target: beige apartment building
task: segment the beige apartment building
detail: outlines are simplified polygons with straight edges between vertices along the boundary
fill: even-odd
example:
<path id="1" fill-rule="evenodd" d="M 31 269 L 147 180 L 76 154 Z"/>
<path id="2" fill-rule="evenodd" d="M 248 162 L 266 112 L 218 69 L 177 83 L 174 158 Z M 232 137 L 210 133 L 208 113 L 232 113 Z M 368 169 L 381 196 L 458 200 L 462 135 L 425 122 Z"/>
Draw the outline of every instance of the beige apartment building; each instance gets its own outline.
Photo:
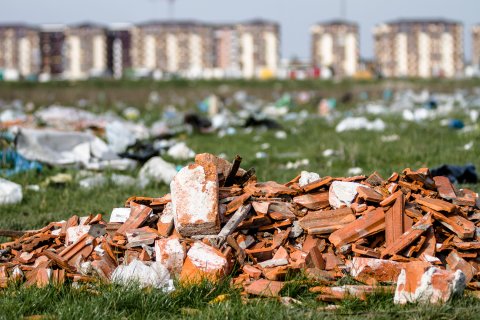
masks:
<path id="1" fill-rule="evenodd" d="M 277 23 L 264 20 L 253 20 L 235 25 L 238 38 L 238 59 L 242 77 L 247 78 L 251 78 L 258 77 L 262 78 L 274 76 L 277 74 L 280 61 L 280 27 Z"/>
<path id="2" fill-rule="evenodd" d="M 18 76 L 27 77 L 38 73 L 40 69 L 40 44 L 38 30 L 32 27 L 24 25 L 0 25 L 0 69 L 11 70 L 18 74 Z"/>
<path id="3" fill-rule="evenodd" d="M 436 77 L 444 77 L 451 78 L 462 74 L 464 67 L 463 36 L 463 27 L 461 23 L 448 20 L 397 20 L 376 26 L 374 30 L 375 50 L 376 62 L 381 73 L 387 77 L 419 77 L 423 78 Z"/>
<path id="4" fill-rule="evenodd" d="M 210 70 L 214 68 L 214 48 L 213 27 L 206 24 L 193 21 L 154 21 L 138 25 L 132 30 L 132 63 L 134 69 L 144 69 L 152 71 L 157 70 L 171 74 L 178 74 L 189 77 L 200 77 Z"/>
<path id="5" fill-rule="evenodd" d="M 215 48 L 215 67 L 216 73 L 221 77 L 234 78 L 238 78 L 242 76 L 242 72 L 240 68 L 240 44 L 238 30 L 234 25 L 216 25 L 214 34 Z"/>
<path id="6" fill-rule="evenodd" d="M 73 80 L 77 80 L 86 79 L 92 76 L 101 76 L 105 74 L 107 67 L 107 37 L 105 28 L 101 26 L 93 24 L 82 24 L 78 25 L 70 26 L 65 29 L 64 50 L 64 77 Z"/>
<path id="7" fill-rule="evenodd" d="M 335 77 L 352 77 L 357 72 L 359 63 L 359 29 L 357 24 L 351 22 L 339 20 L 329 22 L 319 23 L 311 27 L 311 55 L 312 65 L 316 67 L 327 68 L 331 69 Z"/>
<path id="8" fill-rule="evenodd" d="M 480 66 L 480 25 L 477 25 L 472 28 L 472 64 L 475 66 Z"/>

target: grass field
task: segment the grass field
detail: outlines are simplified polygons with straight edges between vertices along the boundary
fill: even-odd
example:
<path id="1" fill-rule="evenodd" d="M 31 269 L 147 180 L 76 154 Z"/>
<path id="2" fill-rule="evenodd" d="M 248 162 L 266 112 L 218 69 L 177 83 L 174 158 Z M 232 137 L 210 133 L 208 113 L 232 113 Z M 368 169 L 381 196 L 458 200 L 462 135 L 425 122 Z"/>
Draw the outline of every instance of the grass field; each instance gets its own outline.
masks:
<path id="1" fill-rule="evenodd" d="M 442 306 L 429 306 L 411 305 L 403 307 L 393 305 L 392 295 L 376 294 L 365 302 L 354 300 L 344 300 L 336 311 L 324 311 L 325 304 L 315 301 L 315 295 L 309 294 L 302 278 L 296 278 L 283 290 L 282 295 L 298 299 L 302 304 L 285 305 L 275 299 L 252 299 L 246 302 L 242 298 L 239 291 L 230 287 L 227 281 L 218 285 L 206 283 L 192 287 L 181 287 L 173 294 L 167 295 L 157 291 L 139 290 L 112 286 L 96 285 L 77 288 L 66 287 L 62 288 L 28 289 L 14 287 L 0 292 L 0 318 L 11 319 L 27 316 L 43 316 L 54 319 L 133 318 L 253 319 L 351 318 L 355 319 L 374 318 L 385 319 L 398 318 L 421 319 L 469 319 L 480 318 L 480 301 L 468 295 Z M 395 116 L 386 116 L 387 129 L 383 132 L 353 131 L 339 134 L 335 133 L 335 123 L 329 123 L 322 119 L 310 118 L 305 121 L 282 123 L 287 134 L 287 139 L 277 139 L 274 132 L 268 131 L 245 132 L 241 129 L 234 135 L 221 138 L 215 134 L 184 136 L 178 137 L 198 153 L 224 154 L 231 160 L 237 153 L 243 157 L 242 168 L 255 167 L 259 180 L 273 180 L 285 182 L 296 176 L 302 170 L 315 171 L 321 175 L 346 176 L 349 168 L 360 167 L 366 175 L 376 170 L 385 177 L 396 171 L 406 168 L 434 167 L 445 163 L 462 165 L 468 162 L 480 167 L 480 132 L 478 128 L 468 132 L 457 131 L 440 125 L 440 119 L 419 123 L 407 123 Z M 112 208 L 121 206 L 129 196 L 160 196 L 169 191 L 167 186 L 152 184 L 143 189 L 110 185 L 88 191 L 80 189 L 75 182 L 62 187 L 46 186 L 40 192 L 25 190 L 23 203 L 0 207 L 0 229 L 24 230 L 41 227 L 49 222 L 64 219 L 74 214 L 102 213 L 108 218 Z M 74 170 L 46 169 L 41 173 L 24 173 L 10 179 L 23 185 L 40 184 L 48 177 L 61 172 L 76 174 Z M 286 163 L 308 158 L 308 164 L 294 169 L 284 169 Z M 382 136 L 399 135 L 399 141 L 383 142 Z M 220 294 L 227 294 L 228 298 L 219 303 L 209 303 Z M 325 157 L 322 152 L 327 149 L 333 149 L 336 155 Z M 256 152 L 266 152 L 267 158 L 256 158 Z M 470 124 L 463 114 L 454 114 L 455 118 L 462 118 Z M 473 141 L 473 147 L 467 151 L 464 146 Z M 477 185 L 472 185 L 472 190 L 480 191 Z M 174 162 L 182 166 L 187 162 Z M 134 177 L 137 172 L 129 172 Z"/>

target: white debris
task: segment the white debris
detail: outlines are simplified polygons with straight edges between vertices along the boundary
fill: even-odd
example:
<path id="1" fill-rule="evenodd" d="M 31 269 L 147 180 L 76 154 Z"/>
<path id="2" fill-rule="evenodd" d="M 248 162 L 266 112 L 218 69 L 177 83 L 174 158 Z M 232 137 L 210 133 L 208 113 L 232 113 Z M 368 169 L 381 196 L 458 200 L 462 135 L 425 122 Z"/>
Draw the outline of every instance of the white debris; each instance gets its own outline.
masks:
<path id="1" fill-rule="evenodd" d="M 137 180 L 134 178 L 130 176 L 117 174 L 112 174 L 111 178 L 110 178 L 113 184 L 117 186 L 121 186 L 124 187 L 129 186 L 133 186 L 137 184 Z"/>
<path id="2" fill-rule="evenodd" d="M 299 180 L 299 186 L 302 187 L 303 187 L 308 184 L 314 182 L 321 179 L 318 173 L 305 171 L 301 171 L 301 176 Z"/>
<path id="3" fill-rule="evenodd" d="M 332 207 L 336 209 L 341 207 L 345 205 L 350 207 L 357 194 L 357 187 L 362 185 L 358 183 L 352 182 L 338 181 L 334 181 L 331 185 L 329 191 L 329 202 Z"/>
<path id="4" fill-rule="evenodd" d="M 400 140 L 400 139 L 399 135 L 395 134 L 391 134 L 393 135 L 387 135 L 383 136 L 380 138 L 382 142 L 394 142 Z"/>
<path id="5" fill-rule="evenodd" d="M 138 285 L 140 288 L 151 287 L 162 289 L 167 292 L 170 292 L 174 290 L 173 281 L 170 277 L 168 270 L 159 262 L 146 263 L 138 260 L 134 260 L 128 265 L 121 265 L 116 268 L 112 274 L 112 282 L 123 285 Z"/>
<path id="6" fill-rule="evenodd" d="M 213 248 L 201 242 L 195 242 L 191 247 L 187 254 L 187 255 L 195 267 L 204 272 L 209 273 L 220 271 L 225 271 L 226 267 L 227 269 L 228 262 L 223 255 Z"/>
<path id="7" fill-rule="evenodd" d="M 466 284 L 465 276 L 460 269 L 454 272 L 440 269 L 435 267 L 430 267 L 421 277 L 419 281 L 417 276 L 418 270 L 412 270 L 402 269 L 398 279 L 394 299 L 394 303 L 399 304 L 423 302 L 421 303 L 433 303 L 445 302 L 453 296 L 462 294 L 465 288 Z"/>
<path id="8" fill-rule="evenodd" d="M 470 142 L 464 145 L 464 150 L 468 151 L 472 149 L 474 145 L 474 141 L 470 141 Z"/>
<path id="9" fill-rule="evenodd" d="M 39 192 L 41 190 L 39 185 L 27 185 L 25 189 L 28 190 L 36 192 Z"/>
<path id="10" fill-rule="evenodd" d="M 268 154 L 265 152 L 256 152 L 255 156 L 257 160 L 258 159 L 264 159 L 268 157 Z"/>
<path id="11" fill-rule="evenodd" d="M 140 183 L 142 186 L 147 185 L 151 181 L 164 183 L 169 184 L 177 173 L 177 171 L 174 165 L 165 161 L 160 157 L 153 157 L 145 163 L 143 167 L 140 169 L 139 176 Z"/>
<path id="12" fill-rule="evenodd" d="M 166 267 L 172 274 L 179 274 L 181 273 L 184 260 L 185 256 L 185 251 L 178 238 L 163 238 L 155 241 L 155 250 L 156 260 Z"/>
<path id="13" fill-rule="evenodd" d="M 292 238 L 296 239 L 298 237 L 303 233 L 303 229 L 301 226 L 299 221 L 297 220 L 296 220 L 292 223 L 292 227 L 290 232 L 289 237 Z"/>
<path id="14" fill-rule="evenodd" d="M 96 176 L 86 178 L 81 180 L 78 182 L 80 187 L 84 189 L 91 189 L 105 185 L 108 181 L 106 177 L 102 175 L 94 175 Z"/>
<path id="15" fill-rule="evenodd" d="M 78 225 L 80 226 L 75 226 L 67 228 L 66 232 L 65 241 L 65 245 L 69 245 L 75 242 L 81 237 L 85 234 L 88 233 L 91 227 L 90 225 Z"/>
<path id="16" fill-rule="evenodd" d="M 109 222 L 112 223 L 125 223 L 130 216 L 131 212 L 131 208 L 114 208 L 112 211 L 111 216 Z"/>
<path id="17" fill-rule="evenodd" d="M 273 259 L 267 260 L 259 263 L 257 264 L 263 268 L 270 268 L 287 265 L 288 263 L 288 259 L 284 258 L 280 258 L 282 259 Z"/>
<path id="18" fill-rule="evenodd" d="M 260 145 L 260 147 L 262 150 L 266 150 L 270 148 L 270 144 L 268 143 L 264 143 Z"/>
<path id="19" fill-rule="evenodd" d="M 136 138 L 129 130 L 125 128 L 125 123 L 117 121 L 113 121 L 115 122 L 108 123 L 105 128 L 105 135 L 110 147 L 114 152 L 119 153 L 124 152 L 128 146 L 132 145 L 136 142 Z"/>
<path id="20" fill-rule="evenodd" d="M 329 157 L 334 156 L 337 152 L 335 150 L 331 149 L 327 149 L 323 151 L 322 154 L 325 157 Z"/>
<path id="21" fill-rule="evenodd" d="M 209 165 L 205 167 L 197 164 L 193 164 L 182 168 L 170 184 L 172 203 L 172 210 L 174 213 L 174 221 L 176 230 L 184 236 L 217 234 L 220 226 L 218 211 L 218 181 L 215 166 Z"/>
<path id="22" fill-rule="evenodd" d="M 362 168 L 358 167 L 353 167 L 348 169 L 347 174 L 350 176 L 354 176 L 362 174 L 363 170 Z"/>
<path id="23" fill-rule="evenodd" d="M 309 159 L 305 158 L 306 159 L 299 159 L 293 162 L 291 161 L 287 162 L 287 164 L 283 166 L 283 168 L 288 169 L 297 169 L 300 167 L 304 166 L 308 166 L 310 162 L 309 163 Z"/>
<path id="24" fill-rule="evenodd" d="M 360 130 L 377 131 L 381 131 L 385 130 L 386 126 L 383 120 L 378 118 L 373 121 L 369 121 L 366 117 L 352 117 L 351 118 L 347 118 L 343 120 L 337 125 L 335 129 L 337 133 L 353 130 Z"/>
<path id="25" fill-rule="evenodd" d="M 283 139 L 282 140 L 287 138 L 287 133 L 284 131 L 276 131 L 275 134 L 275 138 L 279 139 Z"/>
<path id="26" fill-rule="evenodd" d="M 128 108 L 124 109 L 122 113 L 125 118 L 129 120 L 136 120 L 138 119 L 140 115 L 140 111 L 137 108 L 133 107 L 126 107 Z"/>
<path id="27" fill-rule="evenodd" d="M 5 179 L 0 178 L 0 205 L 7 204 L 15 204 L 21 202 L 23 198 L 22 188 L 20 185 Z"/>
<path id="28" fill-rule="evenodd" d="M 90 144 L 95 140 L 95 136 L 89 133 L 49 130 L 32 129 L 22 128 L 17 136 L 17 152 L 28 160 L 35 160 L 55 166 L 74 165 L 85 164 L 89 162 L 91 158 L 91 150 Z"/>
<path id="29" fill-rule="evenodd" d="M 188 147 L 185 142 L 179 142 L 173 146 L 168 150 L 167 154 L 174 159 L 179 160 L 184 160 L 191 159 L 195 157 L 195 152 Z"/>

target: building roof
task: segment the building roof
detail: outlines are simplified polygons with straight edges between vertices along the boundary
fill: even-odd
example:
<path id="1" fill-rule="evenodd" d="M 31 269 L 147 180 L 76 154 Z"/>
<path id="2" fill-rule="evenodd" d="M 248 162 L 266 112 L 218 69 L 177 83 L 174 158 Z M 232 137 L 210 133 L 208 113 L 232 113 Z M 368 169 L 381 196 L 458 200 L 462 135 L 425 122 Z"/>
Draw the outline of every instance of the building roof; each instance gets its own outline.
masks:
<path id="1" fill-rule="evenodd" d="M 40 25 L 40 30 L 43 32 L 61 32 L 65 31 L 66 27 L 66 25 L 62 24 L 42 24 L 44 25 Z"/>
<path id="2" fill-rule="evenodd" d="M 358 24 L 355 22 L 342 19 L 335 19 L 331 20 L 323 21 L 317 23 L 317 25 L 327 26 L 338 25 L 345 25 L 354 27 L 358 27 Z"/>
<path id="3" fill-rule="evenodd" d="M 103 29 L 107 28 L 107 26 L 103 24 L 87 21 L 83 21 L 85 22 L 80 22 L 75 24 L 71 24 L 67 26 L 70 28 L 84 28 L 99 29 Z"/>
<path id="4" fill-rule="evenodd" d="M 258 18 L 253 18 L 255 19 L 246 20 L 238 23 L 236 24 L 247 25 L 256 25 L 267 26 L 265 25 L 279 26 L 279 23 L 275 21 Z"/>
<path id="5" fill-rule="evenodd" d="M 184 27 L 199 26 L 211 26 L 209 25 L 211 24 L 202 22 L 195 20 L 151 20 L 149 21 L 137 24 L 137 26 L 141 27 L 156 26 L 163 26 L 167 27 L 174 26 Z"/>
<path id="6" fill-rule="evenodd" d="M 0 23 L 0 28 L 3 29 L 9 28 L 20 29 L 24 29 L 37 30 L 38 28 L 38 27 L 22 23 L 12 22 L 14 23 Z"/>
<path id="7" fill-rule="evenodd" d="M 134 25 L 133 23 L 123 22 L 118 22 L 116 23 L 112 23 L 107 26 L 107 29 L 111 31 L 121 31 L 128 30 L 134 27 Z"/>
<path id="8" fill-rule="evenodd" d="M 462 24 L 462 22 L 454 20 L 442 18 L 400 18 L 398 19 L 397 19 L 385 22 L 385 24 L 447 24 L 451 25 L 453 24 L 457 25 L 458 24 Z"/>

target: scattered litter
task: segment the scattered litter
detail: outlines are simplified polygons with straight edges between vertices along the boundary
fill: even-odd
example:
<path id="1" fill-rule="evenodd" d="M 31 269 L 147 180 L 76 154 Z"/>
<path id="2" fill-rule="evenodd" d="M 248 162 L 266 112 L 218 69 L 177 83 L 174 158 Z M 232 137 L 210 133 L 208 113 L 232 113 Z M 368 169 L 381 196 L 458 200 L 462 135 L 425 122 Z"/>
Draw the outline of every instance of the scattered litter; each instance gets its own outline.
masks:
<path id="1" fill-rule="evenodd" d="M 275 134 L 275 138 L 280 139 L 286 139 L 287 137 L 287 133 L 284 131 L 276 131 Z"/>
<path id="2" fill-rule="evenodd" d="M 158 289 L 162 289 L 166 292 L 174 291 L 173 282 L 170 278 L 168 271 L 161 263 L 157 262 L 148 263 L 137 260 L 133 260 L 129 265 L 121 265 L 116 268 L 112 275 L 112 282 L 124 285 L 137 285 L 141 288 L 148 287 L 153 287 Z"/>
<path id="3" fill-rule="evenodd" d="M 304 166 L 308 166 L 310 162 L 309 163 L 309 159 L 305 158 L 306 159 L 300 159 L 292 162 L 292 161 L 287 162 L 282 168 L 289 170 L 293 169 L 297 169 Z"/>
<path id="4" fill-rule="evenodd" d="M 100 174 L 94 176 L 86 178 L 83 179 L 78 182 L 80 187 L 84 189 L 91 189 L 103 186 L 104 185 L 108 182 L 108 179 L 104 176 Z"/>
<path id="5" fill-rule="evenodd" d="M 110 179 L 114 185 L 118 186 L 127 187 L 137 185 L 137 180 L 134 178 L 130 176 L 117 174 L 112 174 L 110 178 Z"/>
<path id="6" fill-rule="evenodd" d="M 348 175 L 352 175 L 354 176 L 359 175 L 363 173 L 363 169 L 359 167 L 351 167 L 353 168 L 349 168 L 347 172 Z"/>
<path id="7" fill-rule="evenodd" d="M 352 118 L 347 118 L 343 120 L 336 126 L 335 131 L 339 133 L 354 130 L 382 131 L 385 131 L 386 125 L 383 120 L 378 118 L 373 121 L 369 121 L 367 118 L 361 117 L 350 117 Z"/>
<path id="8" fill-rule="evenodd" d="M 20 173 L 30 171 L 34 171 L 41 172 L 42 166 L 38 161 L 32 161 L 28 160 L 15 151 L 13 150 L 0 150 L 0 163 L 4 166 L 12 168 L 10 169 L 0 169 L 0 174 L 8 177 L 9 176 Z"/>
<path id="9" fill-rule="evenodd" d="M 20 185 L 5 179 L 0 178 L 0 205 L 11 204 L 15 204 L 21 202 L 23 197 L 22 191 L 22 187 Z"/>
<path id="10" fill-rule="evenodd" d="M 400 136 L 396 134 L 392 134 L 392 135 L 381 136 L 381 138 L 380 138 L 382 142 L 394 142 L 400 140 Z"/>
<path id="11" fill-rule="evenodd" d="M 140 184 L 145 187 L 150 181 L 163 183 L 168 184 L 172 181 L 177 172 L 175 165 L 167 162 L 160 157 L 153 157 L 145 163 L 143 167 L 140 169 L 139 176 Z"/>
<path id="12" fill-rule="evenodd" d="M 453 165 L 447 164 L 442 165 L 442 166 L 431 169 L 432 175 L 435 176 L 447 176 L 452 183 L 477 183 L 478 179 L 478 176 L 476 172 L 476 168 L 473 164 L 469 164 L 462 166 Z"/>
<path id="13" fill-rule="evenodd" d="M 258 159 L 264 159 L 268 158 L 268 154 L 265 152 L 256 152 L 255 156 L 257 160 Z"/>
<path id="14" fill-rule="evenodd" d="M 179 160 L 184 160 L 191 159 L 195 157 L 195 152 L 189 148 L 187 146 L 185 142 L 180 142 L 170 147 L 167 153 L 168 155 L 174 159 Z"/>
<path id="15" fill-rule="evenodd" d="M 329 157 L 334 156 L 337 152 L 335 150 L 331 149 L 327 149 L 323 151 L 322 154 L 325 157 Z"/>

